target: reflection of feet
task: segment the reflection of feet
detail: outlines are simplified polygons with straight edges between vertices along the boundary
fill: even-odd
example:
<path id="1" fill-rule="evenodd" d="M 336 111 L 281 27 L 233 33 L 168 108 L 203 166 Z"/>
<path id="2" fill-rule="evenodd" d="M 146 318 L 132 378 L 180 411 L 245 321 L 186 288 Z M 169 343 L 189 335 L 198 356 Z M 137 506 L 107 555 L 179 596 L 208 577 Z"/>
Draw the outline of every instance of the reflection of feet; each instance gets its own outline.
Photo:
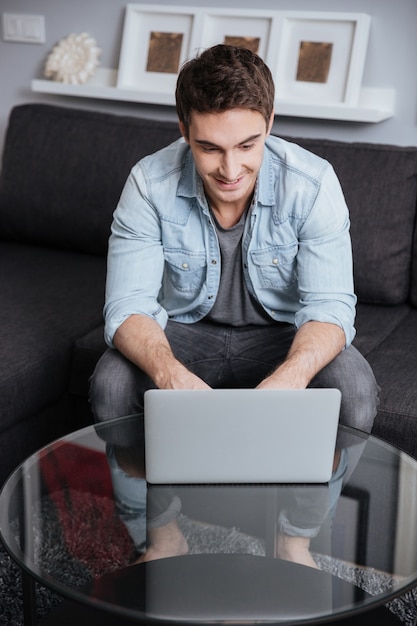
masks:
<path id="1" fill-rule="evenodd" d="M 177 524 L 176 519 L 163 526 L 149 530 L 149 538 L 150 544 L 147 550 L 140 557 L 136 562 L 139 563 L 164 558 L 182 555 L 188 553 L 188 544 Z"/>
<path id="2" fill-rule="evenodd" d="M 309 549 L 310 545 L 310 538 L 291 536 L 283 534 L 278 534 L 276 546 L 276 557 L 285 560 L 297 563 L 318 569 Z"/>

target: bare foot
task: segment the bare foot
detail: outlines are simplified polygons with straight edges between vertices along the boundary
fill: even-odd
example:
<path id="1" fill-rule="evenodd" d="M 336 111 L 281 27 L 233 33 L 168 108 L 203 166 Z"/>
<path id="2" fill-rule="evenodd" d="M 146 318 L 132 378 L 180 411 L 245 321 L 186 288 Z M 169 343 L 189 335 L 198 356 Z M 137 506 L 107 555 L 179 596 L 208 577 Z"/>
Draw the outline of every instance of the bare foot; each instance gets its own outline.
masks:
<path id="1" fill-rule="evenodd" d="M 136 563 L 140 563 L 158 559 L 182 555 L 188 553 L 188 544 L 180 530 L 176 521 L 174 520 L 163 526 L 149 530 L 149 538 L 150 544 L 145 553 L 140 556 Z"/>
<path id="2" fill-rule="evenodd" d="M 277 538 L 276 552 L 276 556 L 281 559 L 297 563 L 314 568 L 318 569 L 318 568 L 309 550 L 310 544 L 310 538 L 291 536 L 283 534 L 279 534 Z"/>

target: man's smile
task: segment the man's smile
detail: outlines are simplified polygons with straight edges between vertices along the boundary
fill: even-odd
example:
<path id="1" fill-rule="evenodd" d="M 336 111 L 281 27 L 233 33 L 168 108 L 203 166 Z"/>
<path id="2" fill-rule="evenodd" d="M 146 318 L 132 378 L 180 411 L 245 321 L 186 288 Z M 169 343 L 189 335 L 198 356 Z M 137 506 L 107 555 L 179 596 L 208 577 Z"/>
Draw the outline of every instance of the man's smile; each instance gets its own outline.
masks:
<path id="1" fill-rule="evenodd" d="M 226 180 L 222 178 L 216 177 L 214 177 L 218 184 L 225 187 L 235 187 L 239 185 L 245 176 L 243 175 L 242 175 L 234 180 Z"/>

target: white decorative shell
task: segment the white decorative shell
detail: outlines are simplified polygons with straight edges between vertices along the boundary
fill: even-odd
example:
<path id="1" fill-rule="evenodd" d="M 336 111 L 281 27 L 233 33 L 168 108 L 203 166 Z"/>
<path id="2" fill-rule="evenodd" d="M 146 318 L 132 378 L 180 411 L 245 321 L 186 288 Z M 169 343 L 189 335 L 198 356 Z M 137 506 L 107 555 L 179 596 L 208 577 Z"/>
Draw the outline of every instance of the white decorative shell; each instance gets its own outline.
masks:
<path id="1" fill-rule="evenodd" d="M 52 50 L 47 59 L 44 70 L 44 76 L 60 82 L 72 84 L 81 84 L 86 82 L 94 73 L 99 63 L 98 57 L 102 51 L 97 47 L 96 42 L 88 33 L 75 34 L 73 33 L 60 41 Z"/>

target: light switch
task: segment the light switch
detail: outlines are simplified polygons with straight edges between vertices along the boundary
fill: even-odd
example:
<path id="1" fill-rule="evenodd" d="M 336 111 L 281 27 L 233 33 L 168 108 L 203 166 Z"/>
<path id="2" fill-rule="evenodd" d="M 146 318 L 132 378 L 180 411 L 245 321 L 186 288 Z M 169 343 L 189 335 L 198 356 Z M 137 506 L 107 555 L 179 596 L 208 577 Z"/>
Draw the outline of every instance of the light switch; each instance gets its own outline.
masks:
<path id="1" fill-rule="evenodd" d="M 45 20 L 43 15 L 33 15 L 17 14 L 3 13 L 3 37 L 4 41 L 8 41 L 30 43 L 45 43 Z"/>

